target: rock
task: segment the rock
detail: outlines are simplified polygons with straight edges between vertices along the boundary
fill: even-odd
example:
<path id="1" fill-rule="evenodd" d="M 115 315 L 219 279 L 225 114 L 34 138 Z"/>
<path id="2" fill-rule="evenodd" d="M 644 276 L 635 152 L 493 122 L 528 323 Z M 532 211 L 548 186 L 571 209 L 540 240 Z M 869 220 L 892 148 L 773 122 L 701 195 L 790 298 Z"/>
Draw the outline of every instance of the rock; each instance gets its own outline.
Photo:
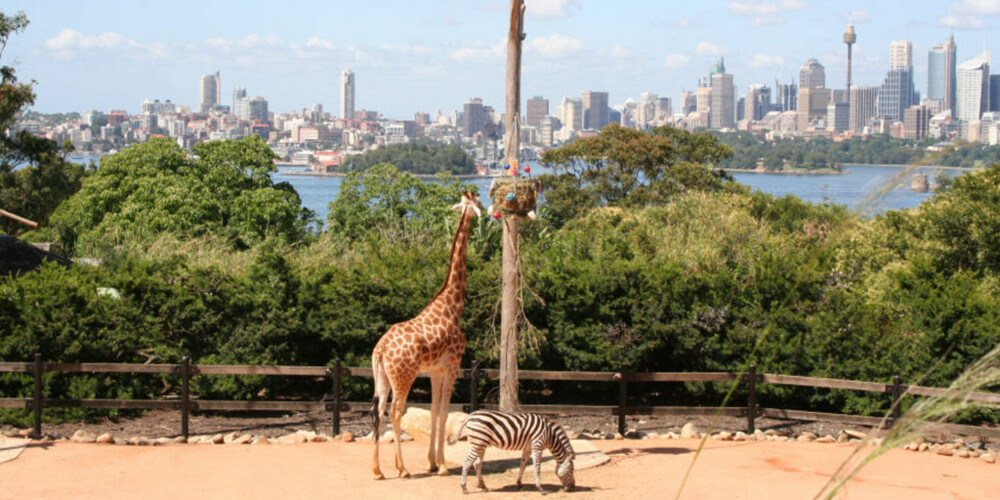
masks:
<path id="1" fill-rule="evenodd" d="M 830 435 L 826 435 L 816 439 L 815 442 L 820 443 L 832 443 L 837 442 L 836 438 Z"/>
<path id="2" fill-rule="evenodd" d="M 792 439 L 788 436 L 777 436 L 776 435 L 775 440 L 779 441 L 784 442 L 790 441 Z"/>
<path id="3" fill-rule="evenodd" d="M 278 438 L 278 442 L 284 444 L 301 444 L 307 442 L 306 438 L 304 435 L 297 432 L 293 432 L 285 435 Z"/>
<path id="4" fill-rule="evenodd" d="M 660 434 L 654 431 L 655 432 L 650 432 L 645 434 L 642 439 L 658 439 L 661 437 Z"/>
<path id="5" fill-rule="evenodd" d="M 816 440 L 816 435 L 810 432 L 806 431 L 798 435 L 797 441 L 804 442 L 811 442 Z"/>
<path id="6" fill-rule="evenodd" d="M 402 431 L 410 435 L 414 440 L 421 441 L 429 441 L 431 432 L 431 415 L 429 410 L 413 407 L 409 407 L 405 412 L 401 419 L 400 426 Z M 448 414 L 445 424 L 445 441 L 452 442 L 459 440 L 459 433 L 469 415 L 463 412 L 452 412 Z"/>
<path id="7" fill-rule="evenodd" d="M 132 443 L 129 443 L 127 439 L 119 437 L 114 437 L 113 440 L 115 445 L 129 445 Z"/>
<path id="8" fill-rule="evenodd" d="M 712 439 L 723 441 L 731 441 L 733 438 L 731 433 L 726 431 L 722 431 L 712 436 Z"/>
<path id="9" fill-rule="evenodd" d="M 616 433 L 613 434 L 613 439 L 618 440 L 623 440 L 624 438 L 625 437 L 621 434 L 616 432 Z"/>
<path id="10" fill-rule="evenodd" d="M 229 433 L 224 435 L 223 438 L 223 443 L 225 444 L 229 444 L 239 436 L 236 432 L 231 432 Z"/>
<path id="11" fill-rule="evenodd" d="M 265 445 L 269 445 L 271 444 L 269 439 L 265 437 L 254 437 L 251 443 L 252 444 L 258 445 L 262 444 Z"/>
<path id="12" fill-rule="evenodd" d="M 947 456 L 953 456 L 955 453 L 955 449 L 953 445 L 949 444 L 947 445 L 943 445 L 938 447 L 936 451 L 937 454 Z"/>
<path id="13" fill-rule="evenodd" d="M 114 444 L 114 438 L 108 433 L 104 433 L 96 437 L 95 442 L 99 444 Z"/>
<path id="14" fill-rule="evenodd" d="M 344 442 L 352 442 L 356 439 L 355 438 L 354 434 L 350 432 L 345 432 L 339 435 L 340 439 Z"/>
<path id="15" fill-rule="evenodd" d="M 698 437 L 699 429 L 691 422 L 687 422 L 682 428 L 680 434 L 681 438 L 694 438 Z"/>
<path id="16" fill-rule="evenodd" d="M 386 443 L 393 443 L 395 440 L 395 436 L 393 431 L 385 431 L 382 435 L 380 439 L 381 442 Z"/>
<path id="17" fill-rule="evenodd" d="M 15 434 L 19 437 L 26 438 L 30 436 L 34 430 L 30 429 L 19 429 Z"/>
<path id="18" fill-rule="evenodd" d="M 228 441 L 226 444 L 235 444 L 233 445 L 247 444 L 253 441 L 253 435 L 243 434 L 245 435 L 239 435 Z"/>
<path id="19" fill-rule="evenodd" d="M 644 437 L 646 433 L 633 429 L 631 429 L 625 433 L 624 437 L 630 439 L 640 439 Z"/>
<path id="20" fill-rule="evenodd" d="M 857 431 L 848 429 L 845 429 L 843 432 L 850 438 L 863 440 L 867 438 L 867 434 L 862 432 Z"/>
<path id="21" fill-rule="evenodd" d="M 773 429 L 769 429 L 763 432 L 767 436 L 777 436 L 782 435 L 777 431 Z"/>
<path id="22" fill-rule="evenodd" d="M 82 429 L 77 431 L 72 435 L 71 440 L 72 442 L 83 443 L 93 443 L 97 441 L 97 436 L 92 432 Z"/>
<path id="23" fill-rule="evenodd" d="M 985 452 L 982 450 L 969 450 L 970 457 L 975 458 L 977 458 L 983 454 Z"/>
<path id="24" fill-rule="evenodd" d="M 131 444 L 137 446 L 151 446 L 155 444 L 153 441 L 146 437 L 140 436 L 134 436 L 128 439 L 128 441 Z"/>
<path id="25" fill-rule="evenodd" d="M 955 454 L 956 457 L 963 458 L 969 458 L 970 454 L 969 450 L 968 450 L 963 447 L 963 448 L 959 449 Z"/>
<path id="26" fill-rule="evenodd" d="M 326 442 L 330 440 L 331 439 L 327 436 L 322 434 L 317 434 L 310 439 L 310 442 L 319 443 Z"/>
<path id="27" fill-rule="evenodd" d="M 987 463 L 992 464 L 996 462 L 996 460 L 995 456 L 991 453 L 986 452 L 979 456 L 980 460 Z"/>
<path id="28" fill-rule="evenodd" d="M 927 451 L 930 447 L 929 443 L 924 442 L 919 444 L 917 450 L 919 452 L 923 452 Z"/>
<path id="29" fill-rule="evenodd" d="M 755 429 L 753 436 L 756 440 L 761 441 L 765 440 L 767 436 L 766 436 L 765 432 L 760 429 Z"/>
<path id="30" fill-rule="evenodd" d="M 224 442 L 224 436 L 221 434 L 216 434 L 211 437 L 211 443 L 216 444 L 223 444 Z"/>
<path id="31" fill-rule="evenodd" d="M 664 438 L 669 439 L 680 439 L 680 435 L 676 433 L 671 431 L 664 435 L 663 436 Z"/>
<path id="32" fill-rule="evenodd" d="M 446 442 L 454 442 L 459 440 L 461 431 L 470 415 L 463 412 L 452 412 L 448 414 L 445 426 L 445 438 Z M 413 438 L 412 434 L 409 435 Z"/>
<path id="33" fill-rule="evenodd" d="M 318 434 L 313 431 L 305 430 L 298 430 L 297 433 L 302 435 L 306 438 L 306 442 L 311 442 L 313 438 L 317 436 L 317 435 Z"/>

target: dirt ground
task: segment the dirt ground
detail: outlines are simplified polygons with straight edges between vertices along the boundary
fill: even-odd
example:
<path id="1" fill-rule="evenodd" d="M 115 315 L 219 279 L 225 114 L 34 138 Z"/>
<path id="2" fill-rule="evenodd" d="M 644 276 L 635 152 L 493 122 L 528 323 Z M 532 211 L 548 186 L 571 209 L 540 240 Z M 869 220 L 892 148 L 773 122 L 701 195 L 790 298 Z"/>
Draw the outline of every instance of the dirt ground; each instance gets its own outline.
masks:
<path id="1" fill-rule="evenodd" d="M 459 498 L 459 464 L 450 464 L 451 477 L 426 475 L 426 443 L 404 442 L 404 458 L 413 478 L 396 479 L 390 446 L 383 446 L 381 465 L 389 480 L 371 480 L 372 444 L 334 442 L 291 445 L 172 445 L 149 447 L 73 443 L 59 440 L 82 428 L 98 433 L 108 432 L 117 437 L 170 437 L 179 433 L 179 415 L 175 412 L 150 412 L 138 418 L 43 426 L 43 433 L 57 441 L 32 443 L 18 458 L 0 465 L 0 500 L 11 498 L 71 499 L 102 498 L 339 498 L 349 493 L 352 498 Z M 814 499 L 857 445 L 762 441 L 732 442 L 708 441 L 702 453 L 695 458 L 699 440 L 643 440 L 596 440 L 591 442 L 613 459 L 609 464 L 577 472 L 578 491 L 554 493 L 555 498 L 598 499 L 644 498 L 725 499 Z M 973 499 L 994 498 L 1000 489 L 1000 464 L 896 449 L 870 463 L 847 486 L 841 498 Z M 298 430 L 330 433 L 330 414 L 243 414 L 191 416 L 191 435 L 235 432 L 274 437 Z M 676 431 L 688 420 L 707 430 L 709 418 L 629 417 L 628 428 L 659 432 Z M 757 426 L 792 436 L 806 429 L 819 435 L 838 433 L 843 427 L 830 424 L 760 419 Z M 539 498 L 531 487 L 520 493 L 512 487 L 516 471 L 486 475 L 486 484 L 504 498 Z M 576 431 L 617 430 L 614 417 L 560 417 L 562 423 Z M 347 414 L 341 428 L 362 436 L 370 431 L 370 421 L 361 414 Z M 745 420 L 720 418 L 717 430 L 745 430 Z M 543 485 L 552 493 L 560 485 L 552 470 L 544 470 Z M 695 465 L 683 490 L 681 482 L 693 461 Z M 470 478 L 470 493 L 477 495 L 474 478 Z M 530 468 L 524 483 L 532 484 Z M 16 429 L 0 428 L 9 435 Z"/>
<path id="2" fill-rule="evenodd" d="M 176 498 L 243 499 L 311 498 L 410 499 L 484 498 L 470 477 L 470 497 L 461 497 L 458 466 L 450 466 L 450 477 L 426 474 L 426 443 L 403 442 L 404 461 L 414 477 L 396 479 L 389 446 L 383 448 L 381 464 L 389 479 L 374 482 L 371 473 L 372 444 L 335 442 L 302 444 L 125 446 L 84 444 L 61 441 L 31 444 L 18 458 L 0 465 L 0 498 L 73 499 L 172 499 Z M 681 481 L 695 457 L 698 440 L 653 440 L 600 440 L 593 443 L 613 459 L 608 465 L 577 471 L 577 492 L 555 492 L 559 483 L 552 470 L 543 470 L 542 484 L 553 498 L 586 499 L 659 498 L 707 499 L 813 499 L 857 445 L 842 443 L 825 444 L 792 442 L 706 442 L 682 491 Z M 971 499 L 994 498 L 1000 489 L 1000 465 L 894 449 L 866 466 L 846 487 L 841 498 Z M 490 498 L 540 498 L 532 487 L 519 492 L 513 486 L 516 471 L 486 475 Z M 531 484 L 530 468 L 525 483 Z"/>

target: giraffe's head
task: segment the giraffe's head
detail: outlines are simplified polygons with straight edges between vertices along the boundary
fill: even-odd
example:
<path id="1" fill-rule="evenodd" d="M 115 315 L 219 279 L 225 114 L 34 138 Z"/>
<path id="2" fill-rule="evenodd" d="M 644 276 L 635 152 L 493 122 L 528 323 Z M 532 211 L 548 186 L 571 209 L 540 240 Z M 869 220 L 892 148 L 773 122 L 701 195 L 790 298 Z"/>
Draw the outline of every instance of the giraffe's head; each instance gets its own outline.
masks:
<path id="1" fill-rule="evenodd" d="M 463 214 L 469 209 L 473 210 L 476 216 L 481 216 L 481 206 L 478 195 L 474 192 L 464 192 L 461 201 L 452 207 L 453 210 L 462 212 Z"/>

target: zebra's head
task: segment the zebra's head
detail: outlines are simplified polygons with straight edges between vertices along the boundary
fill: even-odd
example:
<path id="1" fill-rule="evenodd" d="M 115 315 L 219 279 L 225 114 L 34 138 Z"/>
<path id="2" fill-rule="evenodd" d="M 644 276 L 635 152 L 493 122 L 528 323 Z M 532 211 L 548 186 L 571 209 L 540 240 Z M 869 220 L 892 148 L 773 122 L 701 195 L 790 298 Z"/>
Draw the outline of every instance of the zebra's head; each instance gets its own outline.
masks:
<path id="1" fill-rule="evenodd" d="M 564 489 L 568 492 L 573 490 L 575 486 L 574 467 L 574 458 L 571 453 L 564 461 L 558 464 L 556 472 L 559 479 L 562 484 Z"/>

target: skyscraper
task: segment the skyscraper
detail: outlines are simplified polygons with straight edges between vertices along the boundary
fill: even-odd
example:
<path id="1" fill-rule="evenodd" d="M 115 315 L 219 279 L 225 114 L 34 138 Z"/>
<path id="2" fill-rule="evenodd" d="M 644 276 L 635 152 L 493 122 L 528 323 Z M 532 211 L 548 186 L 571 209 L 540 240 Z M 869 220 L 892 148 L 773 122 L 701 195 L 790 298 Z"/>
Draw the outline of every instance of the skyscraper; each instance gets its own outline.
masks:
<path id="1" fill-rule="evenodd" d="M 890 69 L 908 69 L 912 71 L 912 43 L 907 40 L 897 40 L 890 43 Z"/>
<path id="2" fill-rule="evenodd" d="M 540 127 L 542 118 L 549 114 L 549 101 L 541 96 L 534 96 L 534 97 L 526 101 L 526 117 L 525 122 L 527 126 Z"/>
<path id="3" fill-rule="evenodd" d="M 944 109 L 949 109 L 954 117 L 955 110 L 956 88 L 956 47 L 952 35 L 945 43 L 934 45 L 928 54 L 928 84 L 927 99 L 942 101 Z"/>
<path id="4" fill-rule="evenodd" d="M 804 131 L 809 127 L 818 125 L 819 121 L 825 122 L 828 112 L 828 106 L 832 101 L 832 93 L 830 89 L 822 88 L 812 88 L 804 87 L 799 89 L 798 97 L 797 116 L 797 130 Z"/>
<path id="5" fill-rule="evenodd" d="M 849 123 L 849 131 L 857 133 L 861 133 L 870 119 L 876 116 L 877 109 L 876 105 L 879 89 L 879 87 L 869 86 L 853 86 L 851 92 L 850 100 Z"/>
<path id="6" fill-rule="evenodd" d="M 484 132 L 487 116 L 481 98 L 470 98 L 465 104 L 463 110 L 464 121 L 463 122 L 463 135 L 466 137 L 471 137 L 480 132 Z"/>
<path id="7" fill-rule="evenodd" d="M 709 115 L 709 127 L 714 129 L 735 127 L 735 110 L 734 106 L 736 101 L 735 90 L 733 79 L 733 75 L 726 73 L 724 59 L 720 58 L 719 62 L 711 68 L 711 101 Z"/>
<path id="8" fill-rule="evenodd" d="M 220 72 L 218 71 L 213 74 L 205 75 L 201 78 L 200 85 L 200 104 L 199 108 L 200 112 L 205 113 L 210 111 L 221 104 L 221 83 Z"/>
<path id="9" fill-rule="evenodd" d="M 248 121 L 268 122 L 268 101 L 264 98 L 259 96 L 255 96 L 245 100 L 247 101 L 248 115 Z"/>
<path id="10" fill-rule="evenodd" d="M 241 98 L 245 98 L 247 94 L 246 93 L 246 88 L 239 86 L 233 88 L 233 101 L 231 110 L 235 113 L 236 107 L 237 109 L 237 104 Z"/>
<path id="11" fill-rule="evenodd" d="M 636 115 L 636 128 L 643 129 L 657 125 L 659 106 L 660 107 L 658 94 L 646 92 L 641 94 L 637 104 Z"/>
<path id="12" fill-rule="evenodd" d="M 571 131 L 578 131 L 584 129 L 583 121 L 584 109 L 582 99 L 576 98 L 565 97 L 562 102 L 561 109 L 561 119 L 563 127 Z"/>
<path id="13" fill-rule="evenodd" d="M 697 94 L 690 92 L 682 92 L 682 106 L 681 113 L 685 116 L 697 110 Z"/>
<path id="14" fill-rule="evenodd" d="M 610 111 L 608 106 L 609 98 L 608 92 L 588 91 L 583 92 L 581 96 L 584 110 L 584 129 L 602 130 L 609 123 L 610 117 Z"/>
<path id="15" fill-rule="evenodd" d="M 795 111 L 797 108 L 798 87 L 794 83 L 786 84 L 779 84 L 776 79 L 777 101 L 775 104 L 777 110 L 782 112 L 791 111 Z"/>
<path id="16" fill-rule="evenodd" d="M 982 113 L 989 109 L 990 86 L 989 63 L 990 53 L 986 51 L 974 58 L 959 65 L 957 69 L 956 111 L 955 118 L 966 121 L 976 121 L 980 119 Z"/>
<path id="17" fill-rule="evenodd" d="M 810 58 L 800 69 L 800 74 L 799 89 L 814 88 L 825 88 L 825 68 L 814 58 Z"/>
<path id="18" fill-rule="evenodd" d="M 347 120 L 353 120 L 355 112 L 355 74 L 349 69 L 344 69 L 341 76 L 340 101 L 342 117 Z"/>
<path id="19" fill-rule="evenodd" d="M 995 112 L 1000 111 L 1000 75 L 995 74 L 990 76 L 989 91 L 990 98 L 989 103 L 989 111 L 993 111 Z"/>
<path id="20" fill-rule="evenodd" d="M 771 109 L 770 89 L 765 84 L 753 84 L 749 86 L 748 91 L 745 97 L 745 108 L 744 115 L 745 119 L 753 121 L 760 121 Z"/>

